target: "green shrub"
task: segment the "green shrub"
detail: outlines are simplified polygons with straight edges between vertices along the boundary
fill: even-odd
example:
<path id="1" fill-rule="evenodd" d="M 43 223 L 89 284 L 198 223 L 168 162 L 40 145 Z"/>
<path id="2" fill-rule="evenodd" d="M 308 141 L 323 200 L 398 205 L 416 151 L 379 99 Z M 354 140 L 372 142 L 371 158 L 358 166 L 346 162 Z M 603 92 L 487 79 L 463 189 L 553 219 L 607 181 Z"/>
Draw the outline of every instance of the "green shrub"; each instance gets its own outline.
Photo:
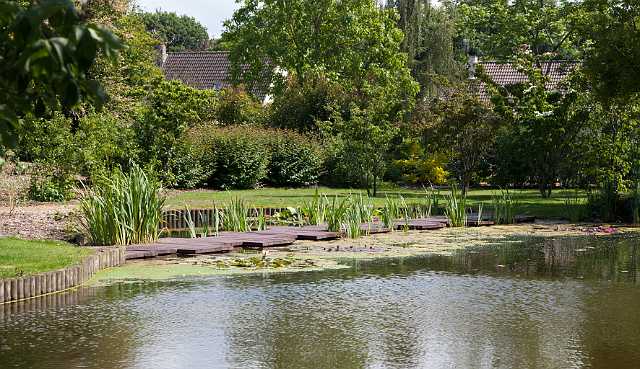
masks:
<path id="1" fill-rule="evenodd" d="M 30 200 L 42 202 L 61 202 L 72 198 L 73 179 L 66 174 L 54 175 L 48 174 L 50 175 L 32 175 L 28 195 Z"/>
<path id="2" fill-rule="evenodd" d="M 186 140 L 181 140 L 176 146 L 173 154 L 168 163 L 168 169 L 163 182 L 170 187 L 182 189 L 192 189 L 202 185 L 207 181 L 209 174 L 204 164 L 193 145 Z"/>
<path id="3" fill-rule="evenodd" d="M 265 110 L 260 103 L 241 88 L 232 89 L 228 88 L 221 92 L 220 97 L 216 111 L 216 118 L 219 123 L 225 125 L 233 125 L 246 124 L 253 125 L 262 124 L 265 116 Z"/>
<path id="4" fill-rule="evenodd" d="M 88 194 L 81 202 L 80 227 L 87 235 L 91 244 L 96 245 L 124 245 L 155 242 L 159 237 L 162 212 L 165 200 L 160 194 L 160 187 L 156 180 L 149 178 L 138 165 L 133 165 L 130 173 L 126 174 L 117 169 L 111 176 L 103 178 Z"/>
<path id="5" fill-rule="evenodd" d="M 316 183 L 321 172 L 323 163 L 323 158 L 322 151 L 319 144 L 311 138 L 291 131 L 279 130 L 272 130 L 269 135 L 270 139 L 269 146 L 271 157 L 268 168 L 267 182 L 272 185 L 278 187 L 294 187 L 307 186 Z"/>
<path id="6" fill-rule="evenodd" d="M 210 124 L 204 124 L 189 131 L 188 139 L 194 146 L 206 174 L 208 185 L 223 189 L 247 189 L 256 187 L 265 178 L 270 157 L 266 137 L 268 133 L 264 130 L 248 127 L 220 127 Z"/>

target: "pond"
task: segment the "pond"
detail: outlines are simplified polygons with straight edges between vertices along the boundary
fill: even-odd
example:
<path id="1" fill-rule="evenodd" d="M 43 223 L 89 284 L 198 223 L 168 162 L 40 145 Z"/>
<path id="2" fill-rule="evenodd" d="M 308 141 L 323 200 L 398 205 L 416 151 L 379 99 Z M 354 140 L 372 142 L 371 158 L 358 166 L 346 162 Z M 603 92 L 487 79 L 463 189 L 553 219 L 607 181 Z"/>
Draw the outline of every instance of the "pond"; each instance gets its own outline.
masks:
<path id="1" fill-rule="evenodd" d="M 512 240 L 495 245 L 471 248 L 446 256 L 438 255 L 412 258 L 353 262 L 353 268 L 332 271 L 279 274 L 222 276 L 166 282 L 121 283 L 105 287 L 85 288 L 73 293 L 0 310 L 0 368 L 87 368 L 106 369 L 127 368 L 539 368 L 638 368 L 640 363 L 640 239 L 633 237 L 580 238 Z"/>

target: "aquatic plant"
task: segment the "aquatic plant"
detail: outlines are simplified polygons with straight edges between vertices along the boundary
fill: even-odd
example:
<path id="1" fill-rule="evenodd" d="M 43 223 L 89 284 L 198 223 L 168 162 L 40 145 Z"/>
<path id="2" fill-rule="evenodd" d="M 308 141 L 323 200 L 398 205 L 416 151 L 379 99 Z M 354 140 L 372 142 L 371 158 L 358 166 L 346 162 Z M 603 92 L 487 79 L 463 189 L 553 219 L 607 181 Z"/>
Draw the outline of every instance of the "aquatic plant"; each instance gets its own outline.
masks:
<path id="1" fill-rule="evenodd" d="M 267 219 L 266 217 L 264 208 L 255 208 L 254 210 L 255 218 L 254 225 L 252 228 L 258 231 L 262 231 L 267 229 Z"/>
<path id="2" fill-rule="evenodd" d="M 583 199 L 579 194 L 577 190 L 565 194 L 564 203 L 564 210 L 565 216 L 570 222 L 575 223 L 579 222 L 585 215 L 585 204 Z"/>
<path id="3" fill-rule="evenodd" d="M 401 218 L 403 222 L 403 229 L 405 233 L 409 230 L 410 212 L 409 208 L 403 196 L 400 195 L 399 199 L 400 201 L 400 211 L 399 215 Z"/>
<path id="4" fill-rule="evenodd" d="M 325 216 L 329 232 L 340 232 L 342 229 L 342 225 L 345 219 L 349 198 L 346 198 L 339 202 L 336 195 L 330 203 L 327 201 L 328 205 L 326 208 Z"/>
<path id="5" fill-rule="evenodd" d="M 196 228 L 195 223 L 192 218 L 192 215 L 191 210 L 187 204 L 185 204 L 185 208 L 183 212 L 183 217 L 187 226 L 189 230 L 190 237 L 192 238 L 196 238 L 197 236 Z"/>
<path id="6" fill-rule="evenodd" d="M 125 245 L 155 242 L 160 236 L 160 226 L 165 199 L 160 193 L 160 184 L 149 177 L 137 165 L 133 165 L 129 173 L 125 174 L 119 169 L 113 172 L 111 176 L 100 178 L 94 188 L 89 189 L 80 206 L 79 226 L 88 237 L 90 243 L 96 245 Z"/>
<path id="7" fill-rule="evenodd" d="M 251 226 L 249 218 L 249 209 L 244 200 L 238 197 L 235 197 L 226 203 L 223 211 L 222 224 L 223 230 L 237 232 L 247 232 L 251 230 Z"/>
<path id="8" fill-rule="evenodd" d="M 421 217 L 430 217 L 432 214 L 434 209 L 439 209 L 439 201 L 440 195 L 439 190 L 434 189 L 432 185 L 429 188 L 422 187 L 425 193 L 424 200 L 425 198 L 425 207 L 426 211 L 418 216 Z"/>
<path id="9" fill-rule="evenodd" d="M 462 192 L 458 190 L 457 185 L 452 184 L 450 193 L 446 195 L 445 200 L 445 214 L 449 221 L 450 227 L 465 227 L 467 223 L 466 204 L 466 196 Z"/>
<path id="10" fill-rule="evenodd" d="M 507 190 L 501 189 L 499 193 L 494 193 L 492 197 L 493 209 L 493 219 L 496 224 L 511 224 L 515 223 L 515 208 L 516 204 L 511 193 Z"/>
<path id="11" fill-rule="evenodd" d="M 325 196 L 320 195 L 317 188 L 316 189 L 313 198 L 309 202 L 304 202 L 301 208 L 302 213 L 306 219 L 307 224 L 314 225 L 323 225 L 326 220 L 326 214 L 328 202 Z"/>
<path id="12" fill-rule="evenodd" d="M 379 214 L 382 221 L 385 227 L 390 229 L 393 231 L 395 227 L 395 221 L 399 218 L 400 212 L 400 208 L 398 199 L 392 198 L 387 196 L 385 200 L 385 204 L 380 210 Z"/>

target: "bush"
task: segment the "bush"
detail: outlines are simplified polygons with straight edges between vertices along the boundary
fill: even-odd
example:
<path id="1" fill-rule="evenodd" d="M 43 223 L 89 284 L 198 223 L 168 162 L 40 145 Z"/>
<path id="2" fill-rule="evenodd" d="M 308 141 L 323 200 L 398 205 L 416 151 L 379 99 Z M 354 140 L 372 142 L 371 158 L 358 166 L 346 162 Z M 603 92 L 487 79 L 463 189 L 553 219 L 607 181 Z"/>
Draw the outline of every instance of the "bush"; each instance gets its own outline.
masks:
<path id="1" fill-rule="evenodd" d="M 268 168 L 268 173 L 267 180 L 269 184 L 279 187 L 295 187 L 306 186 L 316 183 L 322 170 L 323 160 L 323 155 L 319 144 L 314 140 L 306 136 L 289 131 L 281 130 L 273 130 L 269 136 L 270 137 L 269 147 L 271 154 L 271 159 Z"/>
<path id="2" fill-rule="evenodd" d="M 30 200 L 42 202 L 61 202 L 69 199 L 73 197 L 72 189 L 73 187 L 73 178 L 69 175 L 65 173 L 53 173 L 55 174 L 36 175 L 32 175 L 28 195 Z"/>
<path id="3" fill-rule="evenodd" d="M 247 189 L 256 187 L 259 182 L 265 178 L 270 157 L 266 137 L 266 131 L 260 129 L 244 127 L 218 127 L 209 123 L 192 129 L 188 135 L 188 140 L 194 145 L 195 151 L 200 158 L 200 162 L 206 174 L 208 185 L 223 189 Z"/>
<path id="4" fill-rule="evenodd" d="M 241 88 L 234 89 L 228 88 L 222 91 L 216 111 L 216 118 L 219 123 L 226 125 L 233 125 L 246 124 L 253 125 L 262 124 L 265 114 L 265 110 L 262 105 Z"/>
<path id="5" fill-rule="evenodd" d="M 172 156 L 169 160 L 168 167 L 168 172 L 165 176 L 164 181 L 170 187 L 182 189 L 192 189 L 202 185 L 208 180 L 209 174 L 200 156 L 197 152 L 192 143 L 185 139 L 183 139 L 176 145 L 175 150 Z"/>

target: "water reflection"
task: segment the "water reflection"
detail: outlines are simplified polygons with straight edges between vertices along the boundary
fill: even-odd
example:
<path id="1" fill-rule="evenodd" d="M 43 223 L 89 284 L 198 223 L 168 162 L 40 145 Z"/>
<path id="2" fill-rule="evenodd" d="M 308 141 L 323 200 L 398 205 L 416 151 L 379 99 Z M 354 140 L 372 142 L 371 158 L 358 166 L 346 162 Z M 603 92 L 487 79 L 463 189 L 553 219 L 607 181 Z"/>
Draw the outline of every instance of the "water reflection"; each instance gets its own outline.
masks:
<path id="1" fill-rule="evenodd" d="M 106 288 L 84 289 L 47 308 L 42 301 L 0 312 L 0 367 L 12 368 L 420 368 L 636 368 L 640 358 L 640 333 L 637 238 L 612 237 L 604 239 L 515 240 L 490 247 L 481 247 L 445 256 L 354 263 L 353 269 L 318 273 L 215 278 L 166 283 L 122 284 Z"/>

